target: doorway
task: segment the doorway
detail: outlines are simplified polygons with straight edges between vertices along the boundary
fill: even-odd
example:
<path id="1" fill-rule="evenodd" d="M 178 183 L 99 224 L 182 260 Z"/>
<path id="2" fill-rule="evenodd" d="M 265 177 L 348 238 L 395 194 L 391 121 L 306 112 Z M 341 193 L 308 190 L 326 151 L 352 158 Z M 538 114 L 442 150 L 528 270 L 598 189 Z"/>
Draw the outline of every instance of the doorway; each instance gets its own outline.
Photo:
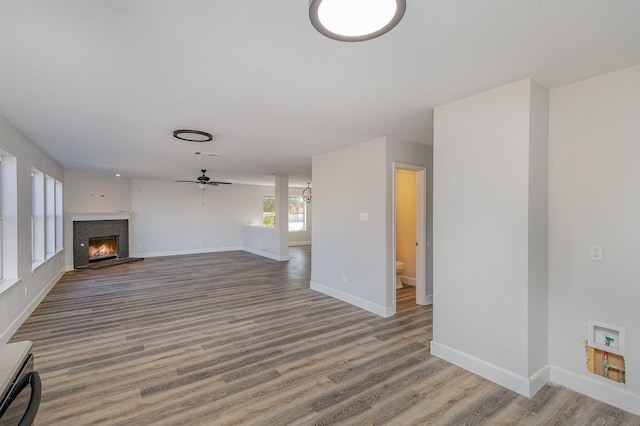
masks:
<path id="1" fill-rule="evenodd" d="M 404 270 L 400 275 L 403 284 L 416 285 L 416 304 L 425 305 L 430 304 L 430 299 L 427 295 L 426 273 L 427 263 L 426 237 L 427 223 L 426 188 L 426 169 L 423 167 L 394 163 L 393 168 L 393 265 L 392 270 L 396 271 L 396 261 L 404 262 Z M 393 287 L 393 307 L 395 312 L 396 300 L 396 279 L 389 285 Z"/>

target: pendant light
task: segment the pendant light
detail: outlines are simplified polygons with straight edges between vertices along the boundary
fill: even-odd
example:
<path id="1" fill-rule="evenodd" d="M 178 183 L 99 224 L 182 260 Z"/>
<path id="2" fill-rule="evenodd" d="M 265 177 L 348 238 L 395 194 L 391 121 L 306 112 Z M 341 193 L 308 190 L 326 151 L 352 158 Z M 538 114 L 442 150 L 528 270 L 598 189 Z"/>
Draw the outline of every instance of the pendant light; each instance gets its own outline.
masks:
<path id="1" fill-rule="evenodd" d="M 303 200 L 307 203 L 311 203 L 312 197 L 312 192 L 310 187 L 310 183 L 307 183 L 307 188 L 302 191 L 302 196 Z"/>
<path id="2" fill-rule="evenodd" d="M 335 40 L 352 42 L 369 40 L 381 36 L 395 27 L 403 17 L 406 9 L 406 0 L 310 0 L 309 9 L 309 14 L 312 25 L 322 34 Z"/>

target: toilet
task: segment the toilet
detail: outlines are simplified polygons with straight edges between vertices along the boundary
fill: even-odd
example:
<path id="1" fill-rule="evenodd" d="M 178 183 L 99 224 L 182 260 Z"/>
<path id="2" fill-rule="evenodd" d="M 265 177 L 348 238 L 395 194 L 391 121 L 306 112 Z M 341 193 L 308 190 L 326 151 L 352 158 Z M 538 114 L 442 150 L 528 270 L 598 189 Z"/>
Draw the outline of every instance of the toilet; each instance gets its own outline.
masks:
<path id="1" fill-rule="evenodd" d="M 403 286 L 401 279 L 401 275 L 400 275 L 404 270 L 404 263 L 399 261 L 396 261 L 396 288 L 402 288 Z"/>

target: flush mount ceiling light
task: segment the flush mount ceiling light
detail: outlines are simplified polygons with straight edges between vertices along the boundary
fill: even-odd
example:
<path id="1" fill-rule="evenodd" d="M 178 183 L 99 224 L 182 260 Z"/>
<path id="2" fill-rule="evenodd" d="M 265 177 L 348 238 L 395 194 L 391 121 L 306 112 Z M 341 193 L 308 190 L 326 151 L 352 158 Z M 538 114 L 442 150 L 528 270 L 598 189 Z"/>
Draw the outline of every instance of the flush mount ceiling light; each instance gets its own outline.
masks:
<path id="1" fill-rule="evenodd" d="M 406 0 L 310 0 L 309 9 L 310 20 L 315 28 L 324 35 L 335 40 L 351 42 L 369 40 L 382 35 L 394 28 L 401 21 L 406 9 Z"/>
<path id="2" fill-rule="evenodd" d="M 197 130 L 183 129 L 173 130 L 173 136 L 178 139 L 194 142 L 207 142 L 213 140 L 213 135 L 207 132 Z"/>

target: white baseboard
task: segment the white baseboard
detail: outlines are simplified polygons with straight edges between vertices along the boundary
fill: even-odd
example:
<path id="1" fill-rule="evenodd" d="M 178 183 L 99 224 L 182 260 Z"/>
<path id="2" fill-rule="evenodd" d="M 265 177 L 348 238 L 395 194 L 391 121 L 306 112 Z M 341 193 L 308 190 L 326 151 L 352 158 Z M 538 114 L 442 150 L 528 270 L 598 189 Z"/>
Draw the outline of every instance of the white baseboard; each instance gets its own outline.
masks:
<path id="1" fill-rule="evenodd" d="M 433 295 L 431 294 L 432 295 L 427 295 L 421 298 L 419 296 L 417 299 L 417 303 L 424 306 L 433 305 Z"/>
<path id="2" fill-rule="evenodd" d="M 243 248 L 242 250 L 256 255 L 268 258 L 273 260 L 280 261 L 288 261 L 290 257 L 286 256 L 279 256 L 273 253 L 268 252 L 260 250 L 258 250 L 250 248 Z"/>
<path id="3" fill-rule="evenodd" d="M 335 298 L 363 309 L 383 317 L 389 317 L 395 315 L 395 307 L 385 307 L 353 295 L 328 286 L 311 281 L 310 286 L 311 289 Z"/>
<path id="4" fill-rule="evenodd" d="M 431 354 L 450 362 L 522 395 L 529 398 L 549 382 L 549 366 L 545 366 L 529 378 L 518 375 L 508 370 L 467 354 L 435 341 L 431 341 Z"/>
<path id="5" fill-rule="evenodd" d="M 311 245 L 311 241 L 303 241 L 299 242 L 289 242 L 288 246 L 290 247 L 297 246 L 302 246 Z"/>
<path id="6" fill-rule="evenodd" d="M 14 320 L 9 326 L 9 327 L 0 334 L 0 343 L 6 343 L 11 338 L 24 322 L 33 312 L 44 298 L 58 281 L 59 281 L 66 271 L 63 267 L 36 296 L 23 310 Z"/>
<path id="7" fill-rule="evenodd" d="M 551 382 L 565 387 L 634 414 L 640 415 L 640 395 L 630 392 L 625 389 L 625 385 L 617 383 L 605 378 L 587 373 L 581 374 L 575 373 L 552 365 L 550 373 Z"/>

